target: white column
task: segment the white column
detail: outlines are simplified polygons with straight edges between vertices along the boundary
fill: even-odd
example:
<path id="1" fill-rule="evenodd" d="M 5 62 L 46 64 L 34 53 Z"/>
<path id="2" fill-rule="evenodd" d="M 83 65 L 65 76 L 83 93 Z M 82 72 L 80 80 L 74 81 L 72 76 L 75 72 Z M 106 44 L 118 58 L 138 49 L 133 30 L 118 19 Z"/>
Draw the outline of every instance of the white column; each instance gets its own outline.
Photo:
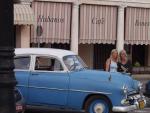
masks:
<path id="1" fill-rule="evenodd" d="M 30 46 L 30 26 L 26 25 L 25 26 L 21 26 L 21 48 L 29 48 Z"/>
<path id="2" fill-rule="evenodd" d="M 150 66 L 150 44 L 148 47 L 148 66 Z"/>
<path id="3" fill-rule="evenodd" d="M 117 32 L 117 38 L 116 47 L 118 51 L 122 51 L 120 50 L 124 49 L 124 17 L 125 11 L 124 13 L 125 7 L 123 6 L 119 6 L 118 11 L 118 19 Z"/>
<path id="4" fill-rule="evenodd" d="M 72 12 L 72 18 L 71 33 L 71 50 L 77 54 L 78 54 L 78 39 L 79 35 L 78 31 L 79 19 L 79 4 L 77 3 L 73 3 Z"/>

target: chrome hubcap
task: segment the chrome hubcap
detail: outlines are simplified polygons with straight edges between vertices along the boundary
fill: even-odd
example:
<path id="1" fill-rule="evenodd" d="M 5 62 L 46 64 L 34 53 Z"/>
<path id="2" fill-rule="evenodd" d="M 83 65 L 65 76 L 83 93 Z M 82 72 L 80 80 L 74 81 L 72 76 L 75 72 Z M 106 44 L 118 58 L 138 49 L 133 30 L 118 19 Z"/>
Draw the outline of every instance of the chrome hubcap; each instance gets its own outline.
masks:
<path id="1" fill-rule="evenodd" d="M 103 113 L 105 108 L 103 104 L 96 104 L 94 108 L 94 112 L 97 113 Z"/>

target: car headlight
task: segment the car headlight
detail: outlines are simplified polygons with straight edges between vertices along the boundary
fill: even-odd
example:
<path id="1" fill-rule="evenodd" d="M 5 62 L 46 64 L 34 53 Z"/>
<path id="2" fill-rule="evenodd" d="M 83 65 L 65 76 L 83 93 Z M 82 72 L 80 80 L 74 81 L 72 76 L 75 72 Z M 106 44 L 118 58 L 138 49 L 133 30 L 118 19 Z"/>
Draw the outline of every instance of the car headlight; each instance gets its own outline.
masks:
<path id="1" fill-rule="evenodd" d="M 138 84 L 138 89 L 141 96 L 143 95 L 143 85 L 140 81 Z"/>
<path id="2" fill-rule="evenodd" d="M 138 88 L 140 92 L 143 88 L 143 85 L 140 81 L 138 84 Z"/>
<path id="3" fill-rule="evenodd" d="M 124 94 L 126 94 L 128 91 L 128 87 L 125 85 L 123 85 L 122 89 Z"/>
<path id="4" fill-rule="evenodd" d="M 123 85 L 122 89 L 125 96 L 127 98 L 128 91 L 128 87 L 125 85 Z"/>

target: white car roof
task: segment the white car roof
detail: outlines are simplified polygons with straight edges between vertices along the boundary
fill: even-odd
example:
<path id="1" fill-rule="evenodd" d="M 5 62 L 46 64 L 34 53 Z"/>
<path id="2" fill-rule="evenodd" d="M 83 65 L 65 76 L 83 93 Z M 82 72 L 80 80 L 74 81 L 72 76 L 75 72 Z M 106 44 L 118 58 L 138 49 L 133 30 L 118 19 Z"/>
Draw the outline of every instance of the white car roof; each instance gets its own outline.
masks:
<path id="1" fill-rule="evenodd" d="M 77 55 L 73 52 L 68 50 L 59 49 L 45 48 L 16 48 L 15 50 L 15 54 L 18 55 L 32 55 L 30 54 L 39 55 L 49 55 L 56 56 L 60 58 L 61 58 L 68 55 Z"/>

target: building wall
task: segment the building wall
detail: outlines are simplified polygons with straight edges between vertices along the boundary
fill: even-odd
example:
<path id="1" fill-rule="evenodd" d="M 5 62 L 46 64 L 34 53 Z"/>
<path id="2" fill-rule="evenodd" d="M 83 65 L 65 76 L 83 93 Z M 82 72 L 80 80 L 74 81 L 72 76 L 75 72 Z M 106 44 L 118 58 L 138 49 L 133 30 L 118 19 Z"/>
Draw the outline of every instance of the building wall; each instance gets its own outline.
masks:
<path id="1" fill-rule="evenodd" d="M 124 18 L 125 14 L 126 8 L 130 7 L 139 8 L 150 8 L 150 0 L 35 0 L 35 2 L 38 1 L 44 1 L 55 2 L 59 2 L 63 3 L 64 2 L 71 3 L 72 7 L 71 17 L 72 15 L 71 22 L 72 22 L 70 26 L 71 26 L 71 31 L 70 29 L 71 35 L 70 43 L 71 47 L 71 50 L 77 53 L 79 52 L 79 55 L 83 58 L 88 65 L 88 66 L 93 67 L 93 58 L 92 60 L 93 50 L 91 44 L 80 44 L 80 40 L 78 42 L 78 39 L 80 39 L 80 26 L 79 27 L 80 18 L 77 18 L 81 16 L 79 14 L 80 10 L 80 6 L 83 4 L 91 4 L 99 6 L 97 5 L 103 6 L 101 5 L 108 6 L 113 6 L 117 7 L 118 10 L 117 15 L 118 18 L 116 19 L 118 20 L 116 24 L 117 24 L 117 28 L 116 45 L 117 49 L 120 50 L 124 48 L 124 38 L 125 38 L 124 34 L 125 30 L 124 31 L 125 16 Z M 148 63 L 150 66 L 150 48 L 149 46 L 148 53 Z M 78 50 L 79 48 L 79 51 Z"/>
<path id="2" fill-rule="evenodd" d="M 16 48 L 22 47 L 21 46 L 21 26 L 17 26 L 14 28 L 16 28 L 15 32 L 16 30 L 16 36 L 15 34 L 16 38 Z"/>
<path id="3" fill-rule="evenodd" d="M 30 43 L 27 42 L 30 42 L 30 26 L 25 25 L 27 26 L 22 26 L 21 29 L 21 38 L 22 36 L 21 44 L 21 48 L 29 48 L 30 47 Z"/>
<path id="4" fill-rule="evenodd" d="M 150 44 L 148 47 L 148 66 L 150 66 Z"/>
<path id="5" fill-rule="evenodd" d="M 18 26 L 17 24 L 16 29 L 16 47 L 19 48 L 29 48 L 30 46 L 30 26 L 26 25 Z"/>

